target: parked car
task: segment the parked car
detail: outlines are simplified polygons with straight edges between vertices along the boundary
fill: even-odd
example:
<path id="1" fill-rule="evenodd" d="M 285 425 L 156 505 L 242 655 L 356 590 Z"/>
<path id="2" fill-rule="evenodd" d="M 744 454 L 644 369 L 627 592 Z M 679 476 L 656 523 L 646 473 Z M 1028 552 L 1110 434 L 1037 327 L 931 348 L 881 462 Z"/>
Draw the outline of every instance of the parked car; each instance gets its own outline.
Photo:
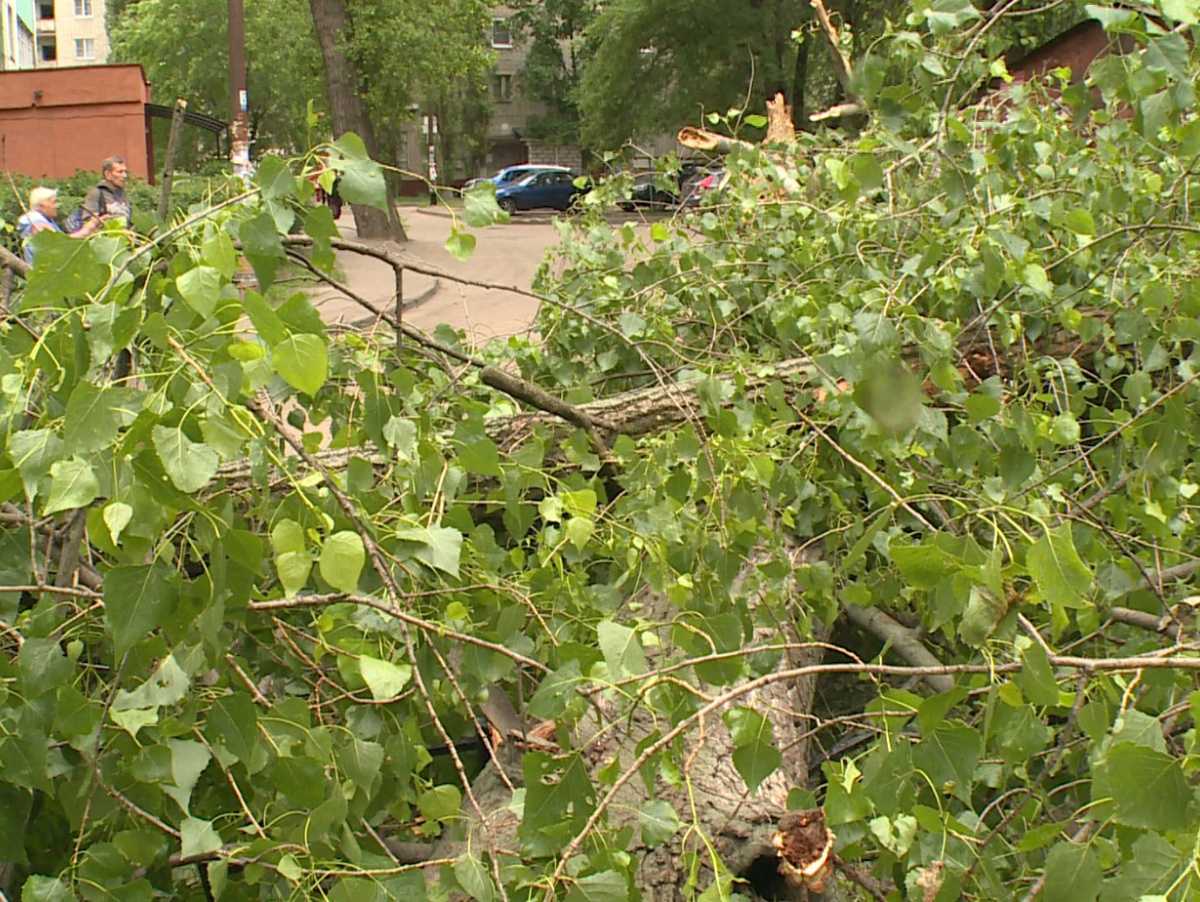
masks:
<path id="1" fill-rule="evenodd" d="M 729 179 L 729 173 L 724 167 L 718 165 L 698 173 L 689 184 L 684 193 L 681 206 L 694 206 L 699 205 L 705 196 L 711 196 L 725 187 Z"/>
<path id="2" fill-rule="evenodd" d="M 620 204 L 622 209 L 628 211 L 639 208 L 663 208 L 679 205 L 681 197 L 686 196 L 689 188 L 697 174 L 704 170 L 705 164 L 698 161 L 681 161 L 676 168 L 665 173 L 659 172 L 644 172 L 636 174 L 630 198 Z"/>
<path id="3" fill-rule="evenodd" d="M 490 181 L 498 187 L 519 181 L 533 174 L 544 171 L 557 171 L 570 172 L 566 167 L 538 164 L 520 164 L 503 168 L 490 177 L 473 178 L 466 181 L 462 187 L 462 191 L 467 191 L 480 182 Z"/>
<path id="4" fill-rule="evenodd" d="M 498 186 L 496 194 L 497 204 L 505 211 L 511 214 L 519 210 L 550 208 L 566 211 L 578 196 L 585 193 L 586 189 L 580 189 L 574 184 L 577 174 L 569 170 L 557 169 L 542 171 L 529 175 L 517 182 L 511 182 Z"/>
<path id="5" fill-rule="evenodd" d="M 675 206 L 679 200 L 679 195 L 661 184 L 663 178 L 655 173 L 642 173 L 635 176 L 634 184 L 629 198 L 620 203 L 621 210 L 632 211 L 636 209 L 650 209 L 670 207 Z"/>

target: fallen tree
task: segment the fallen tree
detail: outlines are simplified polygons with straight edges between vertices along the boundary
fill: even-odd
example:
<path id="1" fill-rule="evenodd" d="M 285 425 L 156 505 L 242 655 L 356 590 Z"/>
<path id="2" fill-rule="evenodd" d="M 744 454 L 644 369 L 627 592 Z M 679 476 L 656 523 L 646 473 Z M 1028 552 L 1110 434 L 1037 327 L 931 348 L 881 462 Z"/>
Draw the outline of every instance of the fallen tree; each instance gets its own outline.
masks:
<path id="1" fill-rule="evenodd" d="M 797 899 L 821 893 L 866 898 L 1188 898 L 1192 892 L 1194 639 L 1196 379 L 1190 100 L 1176 81 L 1177 36 L 1143 33 L 1148 52 L 1102 66 L 1097 87 L 1128 104 L 1131 86 L 1172 85 L 1143 98 L 1140 121 L 1093 112 L 1087 135 L 1035 103 L 929 124 L 945 93 L 926 54 L 945 44 L 897 39 L 892 86 L 857 98 L 881 115 L 851 140 L 801 135 L 795 152 L 734 146 L 729 187 L 693 214 L 638 230 L 587 215 L 564 236 L 562 275 L 538 282 L 540 343 L 468 348 L 456 334 L 423 335 L 403 323 L 402 257 L 340 240 L 325 210 L 298 207 L 282 163 L 264 163 L 253 198 L 200 216 L 144 246 L 115 231 L 83 243 L 50 233 L 38 238 L 36 267 L 11 292 L 0 357 L 4 442 L 0 614 L 0 892 L 32 898 L 178 898 Z M 384 329 L 330 334 L 304 296 L 271 286 L 288 259 L 332 279 L 333 250 L 380 253 L 399 273 Z M 484 198 L 469 196 L 463 217 L 480 225 L 497 215 Z M 262 292 L 235 285 L 240 253 L 254 267 Z M 111 363 L 123 348 L 136 349 L 136 373 L 124 378 Z M 365 160 L 345 160 L 361 186 L 378 174 Z"/>

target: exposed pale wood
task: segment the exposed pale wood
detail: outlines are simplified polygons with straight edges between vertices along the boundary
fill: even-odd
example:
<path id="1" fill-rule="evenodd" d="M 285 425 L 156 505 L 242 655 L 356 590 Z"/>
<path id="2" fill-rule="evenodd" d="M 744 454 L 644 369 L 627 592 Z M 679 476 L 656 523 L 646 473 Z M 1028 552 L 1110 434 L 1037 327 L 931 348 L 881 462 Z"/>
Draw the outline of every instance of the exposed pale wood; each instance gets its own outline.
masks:
<path id="1" fill-rule="evenodd" d="M 719 153 L 728 153 L 736 147 L 749 148 L 756 146 L 751 143 L 690 126 L 681 129 L 678 134 L 678 142 L 691 149 Z"/>

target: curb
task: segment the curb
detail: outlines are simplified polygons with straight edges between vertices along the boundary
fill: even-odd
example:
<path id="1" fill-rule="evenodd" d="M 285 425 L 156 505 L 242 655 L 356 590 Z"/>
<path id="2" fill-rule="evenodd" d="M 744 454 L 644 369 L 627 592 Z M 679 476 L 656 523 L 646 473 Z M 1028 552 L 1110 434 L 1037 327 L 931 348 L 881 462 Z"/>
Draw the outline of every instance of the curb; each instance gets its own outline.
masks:
<path id="1" fill-rule="evenodd" d="M 434 296 L 440 288 L 440 279 L 434 278 L 432 286 L 426 289 L 412 299 L 406 299 L 401 306 L 401 312 L 412 309 L 422 304 Z M 352 320 L 345 320 L 340 324 L 348 328 L 359 328 L 377 322 L 379 317 L 369 315 Z M 380 314 L 385 313 L 381 309 Z"/>

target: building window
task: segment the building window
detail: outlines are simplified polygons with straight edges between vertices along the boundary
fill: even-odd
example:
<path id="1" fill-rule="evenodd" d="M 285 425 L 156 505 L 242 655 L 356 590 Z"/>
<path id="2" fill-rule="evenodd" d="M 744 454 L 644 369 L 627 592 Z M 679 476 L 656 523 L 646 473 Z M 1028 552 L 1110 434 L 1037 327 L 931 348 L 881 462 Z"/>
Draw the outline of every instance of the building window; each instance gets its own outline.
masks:
<path id="1" fill-rule="evenodd" d="M 492 86 L 493 92 L 493 100 L 499 102 L 508 102 L 512 100 L 512 76 L 508 74 L 498 74 L 493 76 Z"/>
<path id="2" fill-rule="evenodd" d="M 513 46 L 510 32 L 505 19 L 501 18 L 496 18 L 492 20 L 492 47 L 497 48 L 510 48 Z"/>
<path id="3" fill-rule="evenodd" d="M 75 57 L 79 60 L 92 60 L 96 59 L 95 40 L 90 38 L 82 39 L 75 39 Z"/>
<path id="4" fill-rule="evenodd" d="M 53 20 L 55 17 L 53 3 L 40 3 L 38 9 L 38 18 L 44 20 Z"/>
<path id="5" fill-rule="evenodd" d="M 75 15 L 78 17 L 93 17 L 92 0 L 75 0 L 74 6 L 75 8 Z"/>
<path id="6" fill-rule="evenodd" d="M 57 51 L 56 44 L 52 42 L 39 44 L 40 58 L 42 62 L 55 62 L 57 59 Z"/>

